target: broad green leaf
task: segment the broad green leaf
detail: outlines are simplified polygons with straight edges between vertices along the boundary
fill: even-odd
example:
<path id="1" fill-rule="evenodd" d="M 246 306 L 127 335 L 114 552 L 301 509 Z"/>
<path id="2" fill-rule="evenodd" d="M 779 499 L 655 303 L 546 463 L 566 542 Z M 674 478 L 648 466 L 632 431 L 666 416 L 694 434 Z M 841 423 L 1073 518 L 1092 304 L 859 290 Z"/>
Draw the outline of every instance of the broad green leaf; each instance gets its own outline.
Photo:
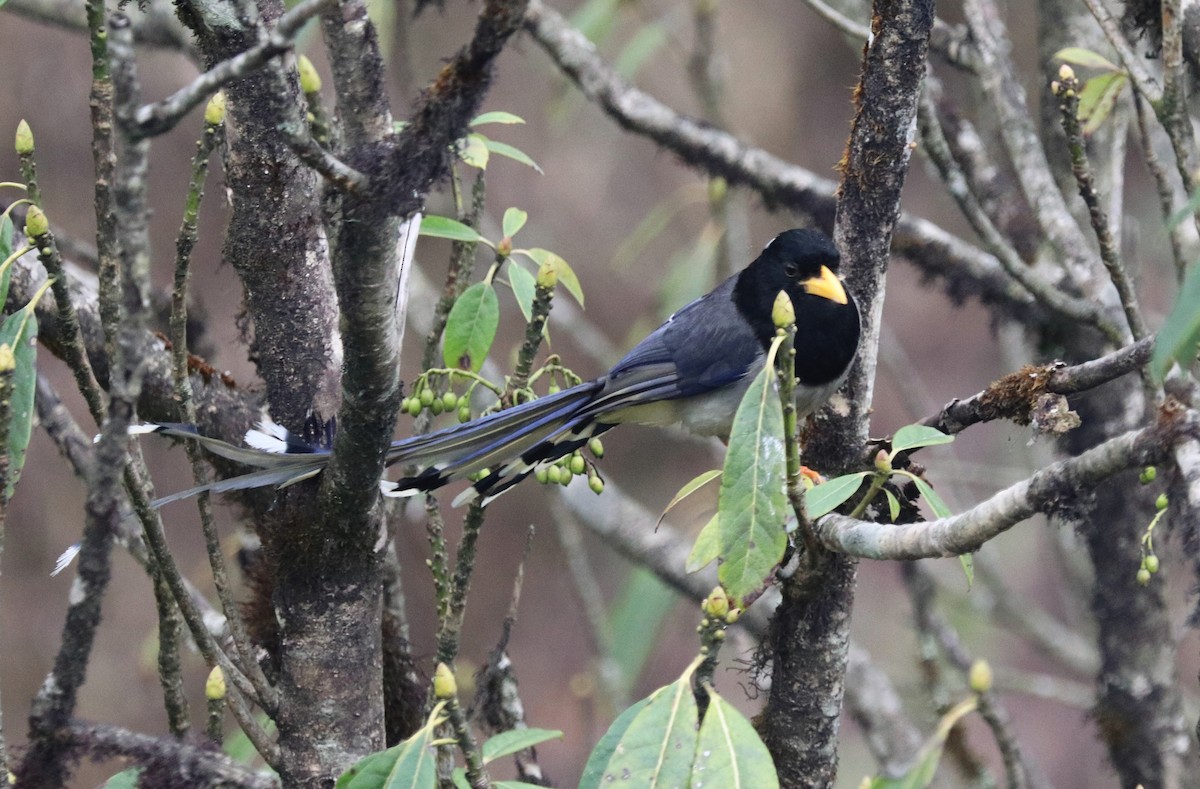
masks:
<path id="1" fill-rule="evenodd" d="M 870 789 L 924 789 L 931 784 L 936 773 L 948 735 L 956 723 L 963 717 L 975 709 L 978 703 L 975 696 L 961 702 L 946 713 L 941 720 L 936 731 L 920 750 L 916 762 L 906 775 L 893 779 L 877 777 L 870 782 Z"/>
<path id="2" fill-rule="evenodd" d="M 1100 75 L 1088 80 L 1084 85 L 1079 95 L 1078 118 L 1081 123 L 1081 131 L 1086 137 L 1098 130 L 1111 113 L 1129 80 L 1124 71 Z"/>
<path id="3" fill-rule="evenodd" d="M 480 370 L 494 340 L 499 322 L 499 301 L 494 289 L 490 283 L 480 282 L 469 286 L 455 302 L 448 316 L 443 337 L 443 360 L 446 367 L 464 369 L 476 372 Z"/>
<path id="4" fill-rule="evenodd" d="M 490 153 L 514 160 L 535 170 L 540 174 L 544 174 L 543 170 L 532 158 L 516 147 L 488 138 L 483 138 L 485 146 Z"/>
<path id="5" fill-rule="evenodd" d="M 953 442 L 954 436 L 943 433 L 935 428 L 919 424 L 913 424 L 902 427 L 895 432 L 892 441 L 892 448 L 893 454 L 899 452 L 921 447 L 944 444 Z"/>
<path id="6" fill-rule="evenodd" d="M 652 701 L 652 696 L 636 702 L 617 717 L 591 753 L 581 776 L 579 789 L 600 789 L 607 765 L 621 743 L 626 732 L 635 719 Z"/>
<path id="7" fill-rule="evenodd" d="M 575 299 L 581 308 L 585 306 L 583 290 L 576 274 L 563 258 L 555 253 L 539 248 L 535 248 L 521 251 L 540 266 L 547 264 L 552 265 L 557 274 L 558 280 Z"/>
<path id="8" fill-rule="evenodd" d="M 1110 71 L 1120 71 L 1119 67 L 1104 57 L 1090 50 L 1078 47 L 1067 47 L 1055 53 L 1052 58 L 1076 65 Z"/>
<path id="9" fill-rule="evenodd" d="M 571 14 L 570 19 L 573 27 L 578 30 L 591 41 L 597 44 L 602 42 L 608 35 L 619 14 L 621 0 L 589 0 Z"/>
<path id="10" fill-rule="evenodd" d="M 486 170 L 490 155 L 486 143 L 486 138 L 476 133 L 471 133 L 461 140 L 458 149 L 458 154 L 464 163 L 481 170 Z"/>
<path id="11" fill-rule="evenodd" d="M 452 782 L 457 789 L 472 789 L 466 775 L 465 768 L 461 767 L 455 767 L 452 772 L 451 776 Z"/>
<path id="12" fill-rule="evenodd" d="M 480 242 L 489 243 L 476 230 L 452 218 L 433 215 L 427 215 L 422 217 L 419 235 L 449 239 L 464 242 Z"/>
<path id="13" fill-rule="evenodd" d="M 1150 365 L 1150 371 L 1153 378 L 1160 383 L 1175 362 L 1186 368 L 1194 361 L 1200 339 L 1200 264 L 1193 264 L 1188 270 L 1174 305 L 1157 335 Z"/>
<path id="14" fill-rule="evenodd" d="M 433 745 L 434 731 L 446 719 L 441 713 L 446 703 L 442 702 L 435 707 L 425 725 L 408 739 L 386 750 L 366 756 L 339 777 L 334 789 L 434 789 L 437 785 L 436 750 Z"/>
<path id="15" fill-rule="evenodd" d="M 720 787 L 724 789 L 776 789 L 780 786 L 772 758 L 751 723 L 708 685 L 709 705 L 699 732 L 690 786 L 695 787 Z"/>
<path id="16" fill-rule="evenodd" d="M 699 474 L 681 487 L 660 515 L 655 525 L 656 529 L 668 513 L 680 502 L 707 484 L 721 475 L 722 471 L 718 469 L 714 469 Z"/>
<path id="17" fill-rule="evenodd" d="M 945 518 L 951 516 L 952 512 L 930 484 L 922 478 L 909 472 L 899 472 L 913 480 L 917 486 L 920 493 L 932 510 L 936 517 L 941 518 Z"/>
<path id="18" fill-rule="evenodd" d="M 882 489 L 888 502 L 890 518 L 892 522 L 896 521 L 900 514 L 900 504 L 896 496 L 888 489 L 885 487 Z"/>
<path id="19" fill-rule="evenodd" d="M 528 218 L 528 213 L 516 207 L 509 207 L 505 212 L 502 222 L 502 229 L 503 235 L 510 238 L 520 231 L 526 223 Z"/>
<path id="20" fill-rule="evenodd" d="M 974 572 L 973 567 L 973 555 L 968 553 L 959 555 L 960 564 L 966 577 L 968 591 L 970 591 L 973 585 Z"/>
<path id="21" fill-rule="evenodd" d="M 698 711 L 691 685 L 691 676 L 698 662 L 693 662 L 680 678 L 670 685 L 656 691 L 628 722 L 602 767 L 595 771 L 591 758 L 580 782 L 581 787 L 606 787 L 616 782 L 641 789 L 664 789 L 686 785 L 691 771 L 697 737 Z M 624 714 L 617 721 L 623 722 Z"/>
<path id="22" fill-rule="evenodd" d="M 864 471 L 836 477 L 814 487 L 805 493 L 805 509 L 809 518 L 815 519 L 831 512 L 851 497 L 861 487 L 862 481 L 872 473 Z"/>
<path id="23" fill-rule="evenodd" d="M 494 760 L 535 746 L 552 739 L 559 739 L 564 736 L 561 731 L 536 728 L 522 728 L 502 732 L 491 737 L 482 746 L 483 762 L 486 764 Z"/>
<path id="24" fill-rule="evenodd" d="M 469 123 L 471 127 L 487 124 L 504 124 L 508 125 L 519 124 L 526 124 L 525 120 L 519 116 L 505 111 L 491 111 L 480 114 Z"/>
<path id="25" fill-rule="evenodd" d="M 142 768 L 138 767 L 124 770 L 112 776 L 103 784 L 102 789 L 137 789 Z M 0 6 L 4 1 L 0 0 Z"/>
<path id="26" fill-rule="evenodd" d="M 718 569 L 719 581 L 738 605 L 749 595 L 761 588 L 764 581 L 782 558 L 787 542 L 785 528 L 787 501 L 784 489 L 785 451 L 782 408 L 774 384 L 776 371 L 769 362 L 750 384 L 735 414 L 725 461 L 718 503 L 720 556 L 724 559 Z"/>
<path id="27" fill-rule="evenodd" d="M 614 62 L 614 69 L 621 75 L 627 79 L 632 79 L 646 62 L 650 58 L 670 40 L 664 25 L 655 22 L 651 22 L 640 26 L 633 37 L 624 48 Z"/>
<path id="28" fill-rule="evenodd" d="M 719 557 L 720 551 L 719 512 L 713 516 L 703 528 L 698 536 L 688 557 L 685 568 L 687 573 L 695 573 Z"/>
<path id="29" fill-rule="evenodd" d="M 663 620 L 674 608 L 678 599 L 677 594 L 663 583 L 655 574 L 643 568 L 634 566 L 631 570 L 609 612 L 610 631 L 612 636 L 612 658 L 619 669 L 622 686 L 627 689 L 634 684 L 657 646 Z"/>
<path id="30" fill-rule="evenodd" d="M 32 433 L 36 379 L 37 339 L 38 325 L 34 309 L 51 284 L 48 280 L 39 289 L 28 304 L 20 310 L 7 317 L 0 326 L 0 344 L 8 344 L 13 350 L 15 364 L 12 377 L 12 390 L 10 402 L 10 423 L 8 429 L 8 478 L 4 496 L 11 499 L 22 471 L 28 446 Z"/>
<path id="31" fill-rule="evenodd" d="M 254 762 L 260 758 L 258 751 L 245 733 L 240 727 L 230 733 L 222 744 L 222 749 L 226 755 L 236 762 L 247 764 Z M 276 728 L 274 721 L 264 713 L 254 714 L 254 718 L 268 736 L 275 736 Z"/>
<path id="32" fill-rule="evenodd" d="M 533 316 L 532 307 L 536 294 L 536 279 L 534 275 L 510 260 L 508 268 L 509 283 L 512 289 L 519 308 L 526 322 L 531 321 Z"/>

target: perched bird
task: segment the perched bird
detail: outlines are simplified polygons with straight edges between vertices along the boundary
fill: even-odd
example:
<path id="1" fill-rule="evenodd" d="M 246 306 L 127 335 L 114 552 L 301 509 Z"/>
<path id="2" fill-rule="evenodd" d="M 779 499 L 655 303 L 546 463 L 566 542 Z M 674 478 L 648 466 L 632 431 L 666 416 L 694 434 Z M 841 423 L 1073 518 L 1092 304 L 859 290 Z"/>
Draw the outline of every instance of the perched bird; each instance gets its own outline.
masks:
<path id="1" fill-rule="evenodd" d="M 667 426 L 678 423 L 693 433 L 727 439 L 738 404 L 754 376 L 761 370 L 776 330 L 770 313 L 779 291 L 788 292 L 796 314 L 796 400 L 798 415 L 803 418 L 821 406 L 841 383 L 858 348 L 860 324 L 857 306 L 836 275 L 840 255 L 831 241 L 819 232 L 793 228 L 775 237 L 754 261 L 706 295 L 685 306 L 630 351 L 608 373 L 592 381 L 454 427 L 394 442 L 387 453 L 387 465 L 417 466 L 417 475 L 380 483 L 384 495 L 402 496 L 431 491 L 486 469 L 490 471 L 459 496 L 455 505 L 482 496 L 485 504 L 522 480 L 540 465 L 553 463 L 621 422 Z M 218 455 L 259 469 L 253 472 L 183 491 L 156 501 L 157 506 L 208 490 L 220 492 L 273 485 L 285 486 L 319 474 L 329 460 L 329 442 L 308 443 L 269 421 L 246 433 L 247 449 L 198 435 L 191 425 L 149 423 L 138 430 L 195 439 Z"/>

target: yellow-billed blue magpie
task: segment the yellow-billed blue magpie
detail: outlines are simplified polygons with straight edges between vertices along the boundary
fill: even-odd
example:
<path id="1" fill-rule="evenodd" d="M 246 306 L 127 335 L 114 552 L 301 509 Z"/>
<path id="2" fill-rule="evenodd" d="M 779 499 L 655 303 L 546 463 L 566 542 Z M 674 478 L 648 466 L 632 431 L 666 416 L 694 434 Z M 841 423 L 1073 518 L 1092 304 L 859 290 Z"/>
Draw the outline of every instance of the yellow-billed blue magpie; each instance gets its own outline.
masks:
<path id="1" fill-rule="evenodd" d="M 628 422 L 656 425 L 679 424 L 693 433 L 727 439 L 737 407 L 752 378 L 760 371 L 775 332 L 771 312 L 778 293 L 785 290 L 793 302 L 797 324 L 796 395 L 798 413 L 802 418 L 821 406 L 840 384 L 857 350 L 861 323 L 856 304 L 837 277 L 839 255 L 833 243 L 820 232 L 797 228 L 778 234 L 752 263 L 702 297 L 683 307 L 630 351 L 605 376 L 458 426 L 394 442 L 387 453 L 387 464 L 421 468 L 414 476 L 380 482 L 385 495 L 402 496 L 431 491 L 451 482 L 490 470 L 455 500 L 456 504 L 481 496 L 486 504 L 543 465 L 556 461 L 618 424 Z M 245 448 L 198 435 L 191 425 L 150 423 L 137 429 L 197 440 L 217 455 L 258 469 L 252 472 L 173 494 L 155 502 L 159 506 L 206 490 L 221 492 L 273 485 L 284 486 L 315 476 L 327 465 L 330 442 L 306 442 L 270 421 L 247 433 Z"/>

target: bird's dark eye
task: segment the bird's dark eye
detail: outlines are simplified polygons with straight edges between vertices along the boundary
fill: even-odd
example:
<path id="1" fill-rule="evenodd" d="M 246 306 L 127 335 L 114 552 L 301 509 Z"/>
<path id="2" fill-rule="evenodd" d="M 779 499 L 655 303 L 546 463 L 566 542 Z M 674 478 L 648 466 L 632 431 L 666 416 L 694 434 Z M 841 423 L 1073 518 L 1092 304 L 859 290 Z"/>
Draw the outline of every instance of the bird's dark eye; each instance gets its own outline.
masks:
<path id="1" fill-rule="evenodd" d="M 798 273 L 798 268 L 797 264 L 793 263 L 787 263 L 784 269 L 785 273 L 788 278 L 795 278 Z"/>

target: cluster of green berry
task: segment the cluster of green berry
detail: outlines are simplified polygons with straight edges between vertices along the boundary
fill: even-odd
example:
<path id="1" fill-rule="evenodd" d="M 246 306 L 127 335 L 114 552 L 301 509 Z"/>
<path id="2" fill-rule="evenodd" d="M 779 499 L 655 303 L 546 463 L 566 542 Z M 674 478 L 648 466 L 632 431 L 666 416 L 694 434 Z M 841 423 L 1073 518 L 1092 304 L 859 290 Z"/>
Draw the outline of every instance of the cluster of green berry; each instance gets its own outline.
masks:
<path id="1" fill-rule="evenodd" d="M 1148 585 L 1152 576 L 1160 569 L 1160 561 L 1154 551 L 1153 542 L 1153 531 L 1165 513 L 1169 503 L 1166 493 L 1160 493 L 1155 500 L 1156 513 L 1146 530 L 1141 540 L 1142 559 L 1136 578 L 1138 584 L 1144 586 Z M 1157 474 L 1155 466 L 1148 466 L 1140 473 L 1139 480 L 1142 485 L 1148 485 L 1155 481 Z"/>
<path id="2" fill-rule="evenodd" d="M 415 417 L 420 415 L 422 411 L 428 409 L 433 416 L 438 416 L 444 413 L 457 412 L 458 421 L 464 423 L 471 419 L 470 400 L 468 395 L 461 396 L 450 390 L 439 396 L 430 387 L 422 387 L 414 395 L 404 398 L 401 403 L 401 410 Z"/>
<path id="3" fill-rule="evenodd" d="M 587 476 L 589 486 L 594 493 L 599 494 L 604 490 L 604 483 L 593 464 L 586 459 L 580 449 L 561 458 L 554 463 L 539 466 L 534 473 L 535 479 L 542 484 L 558 484 L 566 486 L 577 476 Z M 604 448 L 600 438 L 594 437 L 589 440 L 587 449 L 595 459 L 603 458 Z"/>

